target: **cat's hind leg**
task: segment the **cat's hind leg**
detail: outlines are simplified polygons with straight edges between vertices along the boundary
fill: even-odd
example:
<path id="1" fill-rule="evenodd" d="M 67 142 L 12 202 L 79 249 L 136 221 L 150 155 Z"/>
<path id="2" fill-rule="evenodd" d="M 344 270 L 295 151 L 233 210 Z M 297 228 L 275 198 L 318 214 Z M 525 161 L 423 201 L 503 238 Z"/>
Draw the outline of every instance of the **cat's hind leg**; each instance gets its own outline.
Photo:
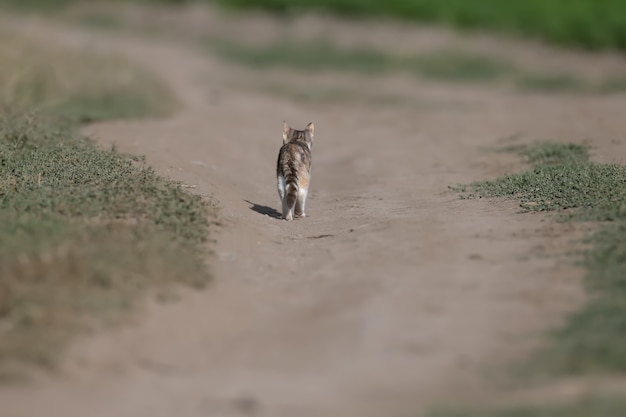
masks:
<path id="1" fill-rule="evenodd" d="M 288 184 L 285 188 L 285 195 L 282 201 L 283 203 L 283 218 L 288 221 L 292 220 L 294 217 L 294 212 L 296 208 L 299 191 L 296 185 L 292 184 Z"/>
<path id="2" fill-rule="evenodd" d="M 306 200 L 308 192 L 309 191 L 305 188 L 300 188 L 298 192 L 295 209 L 295 217 L 298 218 L 302 218 L 306 217 L 305 208 Z"/>
<path id="3" fill-rule="evenodd" d="M 282 201 L 282 207 L 283 219 L 289 221 L 293 219 L 293 212 L 292 208 L 288 206 L 287 200 L 285 197 Z"/>

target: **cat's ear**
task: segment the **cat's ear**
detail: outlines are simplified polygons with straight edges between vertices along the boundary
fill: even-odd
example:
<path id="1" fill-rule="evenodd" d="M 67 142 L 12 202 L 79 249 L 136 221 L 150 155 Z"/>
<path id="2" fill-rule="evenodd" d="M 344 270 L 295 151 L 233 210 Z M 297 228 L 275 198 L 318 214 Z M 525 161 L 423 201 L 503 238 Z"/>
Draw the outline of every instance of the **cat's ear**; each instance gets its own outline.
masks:
<path id="1" fill-rule="evenodd" d="M 311 122 L 306 126 L 306 132 L 307 130 L 312 138 L 314 135 L 314 124 L 315 123 Z"/>
<path id="2" fill-rule="evenodd" d="M 288 125 L 286 121 L 283 121 L 283 143 L 284 143 L 288 142 L 291 136 L 292 130 L 292 128 Z"/>

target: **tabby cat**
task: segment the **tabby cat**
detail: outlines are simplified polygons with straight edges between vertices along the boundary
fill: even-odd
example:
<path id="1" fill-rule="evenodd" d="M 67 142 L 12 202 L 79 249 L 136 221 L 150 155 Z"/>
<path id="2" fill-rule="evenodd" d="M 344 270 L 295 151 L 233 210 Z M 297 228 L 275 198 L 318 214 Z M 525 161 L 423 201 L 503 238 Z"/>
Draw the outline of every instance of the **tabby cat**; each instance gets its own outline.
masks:
<path id="1" fill-rule="evenodd" d="M 305 206 L 311 175 L 311 150 L 314 133 L 314 124 L 310 123 L 302 130 L 293 129 L 284 121 L 283 132 L 283 144 L 280 150 L 277 163 L 277 179 L 278 191 L 282 204 L 283 219 L 289 221 L 295 218 L 305 217 Z"/>

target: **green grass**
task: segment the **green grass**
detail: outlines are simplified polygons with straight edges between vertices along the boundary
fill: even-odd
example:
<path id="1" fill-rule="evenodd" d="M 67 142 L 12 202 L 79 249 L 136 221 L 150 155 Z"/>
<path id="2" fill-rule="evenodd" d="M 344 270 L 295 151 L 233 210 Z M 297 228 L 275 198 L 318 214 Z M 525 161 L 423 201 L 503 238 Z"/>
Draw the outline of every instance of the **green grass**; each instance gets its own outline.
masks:
<path id="1" fill-rule="evenodd" d="M 539 146 L 525 146 L 518 149 L 518 152 L 527 158 L 528 163 L 532 165 L 561 165 L 571 163 L 576 163 L 587 162 L 589 158 L 589 150 L 588 146 L 577 144 L 548 143 L 544 143 Z"/>
<path id="2" fill-rule="evenodd" d="M 583 145 L 547 143 L 535 148 L 529 148 L 523 151 L 528 157 L 533 166 L 532 170 L 517 174 L 508 175 L 493 181 L 482 182 L 473 184 L 471 189 L 483 196 L 507 196 L 520 199 L 523 207 L 532 207 L 532 211 L 575 210 L 567 212 L 570 217 L 583 220 L 612 221 L 626 218 L 626 197 L 626 184 L 624 180 L 626 173 L 626 166 L 592 163 L 587 160 L 586 149 Z"/>
<path id="3" fill-rule="evenodd" d="M 281 13 L 298 13 L 306 10 L 325 11 L 347 16 L 390 17 L 421 22 L 441 23 L 462 29 L 485 29 L 525 36 L 535 37 L 558 44 L 591 49 L 612 48 L 624 50 L 626 45 L 626 4 L 619 0 L 528 0 L 517 2 L 494 0 L 450 0 L 446 1 L 432 0 L 372 0 L 368 1 L 346 0 L 219 0 L 224 6 L 241 9 L 252 8 L 260 8 Z"/>
<path id="4" fill-rule="evenodd" d="M 306 11 L 322 11 L 350 17 L 389 17 L 412 21 L 444 24 L 464 30 L 489 30 L 516 35 L 537 38 L 556 44 L 591 49 L 626 49 L 626 4 L 620 0 L 528 0 L 517 2 L 494 0 L 450 0 L 446 1 L 432 0 L 371 0 L 367 1 L 351 0 L 217 0 L 225 7 L 237 9 L 262 9 L 278 13 L 300 13 Z M 49 13 L 86 0 L 61 0 L 53 2 L 46 0 L 1 0 L 0 5 L 25 10 L 39 10 Z M 162 3 L 176 5 L 193 2 L 194 0 L 134 0 L 145 3 Z M 195 0 L 211 3 L 215 0 Z"/>
<path id="5" fill-rule="evenodd" d="M 524 211 L 555 211 L 560 221 L 594 221 L 598 224 L 596 231 L 586 239 L 590 247 L 584 252 L 582 262 L 588 271 L 584 281 L 590 296 L 588 301 L 581 309 L 570 316 L 564 326 L 550 333 L 550 345 L 540 352 L 525 367 L 525 372 L 543 377 L 575 376 L 579 377 L 607 375 L 617 377 L 626 376 L 626 165 L 590 163 L 587 146 L 575 144 L 543 143 L 530 146 L 518 146 L 507 149 L 522 154 L 531 166 L 529 170 L 490 181 L 478 182 L 459 189 L 483 197 L 502 197 L 520 200 Z M 626 415 L 626 400 L 614 398 L 590 398 L 563 405 L 538 405 L 476 410 L 439 410 L 429 415 L 435 417 L 614 417 Z"/>
<path id="6" fill-rule="evenodd" d="M 53 1 L 45 0 L 0 0 L 0 4 L 2 7 L 19 10 L 35 10 L 47 12 L 53 12 L 65 8 L 70 5 L 77 2 L 76 0 L 57 0 Z"/>
<path id="7" fill-rule="evenodd" d="M 552 93 L 593 93 L 600 94 L 626 92 L 626 85 L 622 78 L 611 78 L 593 83 L 571 74 L 555 73 L 527 72 L 504 58 L 454 49 L 442 49 L 406 56 L 366 47 L 354 48 L 340 48 L 327 39 L 315 41 L 278 41 L 264 45 L 252 45 L 230 41 L 207 41 L 208 48 L 222 58 L 237 64 L 259 69 L 284 68 L 310 72 L 329 71 L 340 71 L 374 75 L 394 73 L 405 73 L 440 82 L 508 84 L 521 91 Z"/>
<path id="8" fill-rule="evenodd" d="M 86 11 L 79 14 L 75 19 L 80 23 L 88 27 L 109 30 L 116 29 L 120 29 L 124 27 L 123 19 L 111 13 L 98 10 L 99 11 Z"/>
<path id="9" fill-rule="evenodd" d="M 447 108 L 463 106 L 462 103 L 432 100 L 421 97 L 404 96 L 400 94 L 388 94 L 377 92 L 366 93 L 356 87 L 332 86 L 315 86 L 280 82 L 252 83 L 244 88 L 267 94 L 283 97 L 296 102 L 309 103 L 341 103 L 347 105 L 390 106 L 409 106 L 420 109 Z M 241 82 L 235 87 L 242 88 Z"/>
<path id="10" fill-rule="evenodd" d="M 64 11 L 70 6 L 82 3 L 106 3 L 111 1 L 109 0 L 0 0 L 0 6 L 11 10 L 22 11 L 30 11 L 51 13 Z M 121 2 L 130 2 L 148 4 L 163 4 L 180 5 L 193 2 L 194 0 L 115 0 Z M 207 0 L 208 3 L 213 0 Z"/>
<path id="11" fill-rule="evenodd" d="M 409 57 L 397 56 L 376 49 L 366 48 L 340 49 L 327 39 L 307 42 L 278 42 L 264 46 L 253 46 L 232 42 L 220 42 L 211 44 L 212 49 L 220 56 L 228 60 L 244 65 L 260 68 L 285 67 L 299 70 L 312 71 L 328 70 L 358 72 L 368 74 L 381 74 L 393 71 L 406 71 L 434 80 L 475 82 L 496 80 L 511 74 L 517 69 L 505 60 L 478 54 L 473 54 L 455 50 L 444 50 L 425 53 Z"/>
<path id="12" fill-rule="evenodd" d="M 433 52 L 416 55 L 408 60 L 408 65 L 412 71 L 425 78 L 446 81 L 476 82 L 489 81 L 496 81 L 508 76 L 513 75 L 517 70 L 514 65 L 506 60 L 479 54 L 452 50 L 442 50 Z"/>
<path id="13" fill-rule="evenodd" d="M 620 77 L 615 77 L 602 81 L 597 87 L 597 91 L 604 93 L 626 93 L 626 78 Z"/>
<path id="14" fill-rule="evenodd" d="M 240 64 L 260 68 L 284 67 L 310 71 L 329 70 L 352 71 L 369 74 L 378 74 L 386 72 L 399 66 L 398 60 L 391 55 L 371 49 L 360 49 L 340 50 L 329 41 L 321 40 L 317 41 L 299 43 L 291 42 L 279 42 L 262 47 L 258 46 L 250 46 L 233 42 L 213 42 L 209 46 L 221 57 Z"/>
<path id="15" fill-rule="evenodd" d="M 209 277 L 201 259 L 201 248 L 208 232 L 208 208 L 199 197 L 186 193 L 177 185 L 159 177 L 146 166 L 114 151 L 104 151 L 70 130 L 12 114 L 5 114 L 0 120 L 0 375 L 7 374 L 23 363 L 53 365 L 55 356 L 75 330 L 83 328 L 87 317 L 114 318 L 119 311 L 127 309 L 145 289 L 162 289 L 175 284 L 204 285 Z"/>
<path id="16" fill-rule="evenodd" d="M 585 281 L 591 295 L 589 303 L 578 312 L 572 315 L 564 327 L 555 332 L 553 346 L 541 355 L 542 367 L 558 374 L 577 375 L 591 373 L 626 373 L 626 166 L 614 164 L 601 164 L 588 161 L 587 147 L 581 145 L 547 143 L 516 150 L 527 157 L 532 168 L 527 171 L 502 177 L 496 180 L 474 183 L 468 188 L 472 193 L 485 197 L 504 197 L 518 199 L 522 208 L 528 211 L 556 211 L 562 221 L 592 221 L 599 222 L 598 230 L 589 238 L 590 248 L 584 256 L 584 265 L 589 269 Z"/>
<path id="17" fill-rule="evenodd" d="M 589 91 L 592 87 L 584 81 L 570 74 L 541 74 L 536 73 L 532 74 L 522 74 L 519 78 L 515 80 L 516 85 L 519 89 L 527 91 L 550 92 L 582 92 Z M 606 90 L 600 90 L 599 88 L 598 92 L 603 92 Z"/>
<path id="18" fill-rule="evenodd" d="M 60 351 L 77 332 L 93 328 L 98 324 L 118 321 L 145 293 L 168 294 L 181 284 L 196 287 L 204 286 L 210 279 L 203 258 L 203 247 L 208 235 L 210 208 L 199 196 L 188 194 L 179 185 L 158 176 L 138 158 L 132 158 L 112 150 L 103 150 L 76 132 L 77 122 L 144 116 L 162 116 L 172 110 L 172 99 L 164 87 L 144 71 L 116 58 L 38 45 L 4 34 L 0 39 L 0 88 L 7 103 L 0 105 L 0 379 L 21 375 L 33 365 L 52 367 Z"/>
<path id="19" fill-rule="evenodd" d="M 407 57 L 390 54 L 386 52 L 370 48 L 341 49 L 328 40 L 295 42 L 291 41 L 280 41 L 264 46 L 255 46 L 232 42 L 213 42 L 209 44 L 210 48 L 223 58 L 240 64 L 257 68 L 270 68 L 281 67 L 309 71 L 318 71 L 327 70 L 357 72 L 367 74 L 381 74 L 393 71 L 403 71 L 431 79 L 449 81 L 474 82 L 493 81 L 512 74 L 515 70 L 514 66 L 505 60 L 478 54 L 473 54 L 455 50 L 440 50 Z"/>
<path id="20" fill-rule="evenodd" d="M 623 417 L 626 412 L 626 403 L 623 399 L 611 398 L 590 398 L 567 405 L 523 406 L 493 409 L 471 410 L 440 410 L 430 413 L 428 417 Z"/>

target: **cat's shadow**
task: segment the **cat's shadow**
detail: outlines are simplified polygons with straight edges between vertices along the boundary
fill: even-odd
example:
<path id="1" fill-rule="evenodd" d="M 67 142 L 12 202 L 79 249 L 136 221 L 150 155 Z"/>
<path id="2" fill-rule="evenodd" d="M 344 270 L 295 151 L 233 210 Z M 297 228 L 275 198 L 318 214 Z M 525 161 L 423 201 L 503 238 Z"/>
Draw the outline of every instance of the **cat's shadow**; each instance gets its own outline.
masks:
<path id="1" fill-rule="evenodd" d="M 273 218 L 280 219 L 281 217 L 281 213 L 280 213 L 275 209 L 271 207 L 266 206 L 257 204 L 247 200 L 243 200 L 247 203 L 252 205 L 250 209 L 260 214 L 269 216 Z"/>

